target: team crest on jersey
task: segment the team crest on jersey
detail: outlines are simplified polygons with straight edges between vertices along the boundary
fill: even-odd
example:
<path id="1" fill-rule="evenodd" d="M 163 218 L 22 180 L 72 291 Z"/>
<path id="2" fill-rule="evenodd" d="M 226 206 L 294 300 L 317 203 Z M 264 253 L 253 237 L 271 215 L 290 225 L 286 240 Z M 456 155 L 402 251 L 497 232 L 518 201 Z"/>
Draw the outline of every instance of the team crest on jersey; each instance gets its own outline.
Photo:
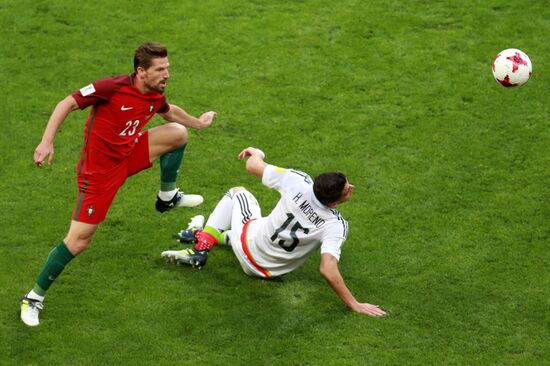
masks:
<path id="1" fill-rule="evenodd" d="M 285 172 L 287 171 L 287 170 L 283 168 L 277 167 L 276 170 L 278 172 L 282 172 L 280 173 Z"/>
<path id="2" fill-rule="evenodd" d="M 92 216 L 95 212 L 95 210 L 93 206 L 94 205 L 90 205 L 89 207 L 88 205 L 87 212 L 88 216 Z"/>
<path id="3" fill-rule="evenodd" d="M 149 106 L 148 111 L 146 115 L 146 119 L 149 119 L 150 118 L 152 113 L 154 109 L 154 104 L 152 101 Z"/>

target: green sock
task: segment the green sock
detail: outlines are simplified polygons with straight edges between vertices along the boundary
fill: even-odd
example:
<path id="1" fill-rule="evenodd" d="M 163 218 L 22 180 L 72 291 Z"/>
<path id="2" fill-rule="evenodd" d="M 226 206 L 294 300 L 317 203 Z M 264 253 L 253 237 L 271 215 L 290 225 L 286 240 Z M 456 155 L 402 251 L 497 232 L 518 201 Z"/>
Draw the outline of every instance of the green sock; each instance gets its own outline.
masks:
<path id="1" fill-rule="evenodd" d="M 224 237 L 223 233 L 222 233 L 216 229 L 210 226 L 205 226 L 203 230 L 205 232 L 210 234 L 216 238 L 218 242 L 219 243 L 223 244 L 224 242 Z"/>
<path id="2" fill-rule="evenodd" d="M 65 243 L 62 241 L 50 252 L 44 265 L 40 272 L 35 286 L 32 290 L 43 297 L 45 293 L 64 269 L 65 265 L 69 263 L 74 257 L 67 247 Z"/>
<path id="3" fill-rule="evenodd" d="M 163 154 L 160 158 L 160 169 L 161 191 L 171 191 L 176 189 L 176 181 L 180 166 L 182 162 L 186 144 L 170 152 Z"/>

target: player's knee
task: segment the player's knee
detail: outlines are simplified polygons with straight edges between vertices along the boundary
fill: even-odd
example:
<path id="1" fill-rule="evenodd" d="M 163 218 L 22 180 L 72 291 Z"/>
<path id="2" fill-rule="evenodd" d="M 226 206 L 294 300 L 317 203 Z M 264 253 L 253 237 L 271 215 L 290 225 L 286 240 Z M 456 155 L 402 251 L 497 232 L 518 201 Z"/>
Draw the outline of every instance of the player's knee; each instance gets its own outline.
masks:
<path id="1" fill-rule="evenodd" d="M 173 139 L 172 142 L 174 148 L 176 148 L 180 147 L 188 142 L 188 133 L 186 127 L 177 123 L 169 123 L 170 133 Z"/>
<path id="2" fill-rule="evenodd" d="M 69 250 L 72 254 L 76 256 L 87 248 L 91 241 L 94 233 L 94 231 L 79 230 L 76 228 L 71 227 L 67 235 L 63 240 Z"/>
<path id="3" fill-rule="evenodd" d="M 232 196 L 233 196 L 238 193 L 242 191 L 243 191 L 247 190 L 243 187 L 241 186 L 238 186 L 234 187 L 230 189 L 231 195 Z"/>
<path id="4" fill-rule="evenodd" d="M 70 252 L 75 256 L 79 254 L 85 250 L 88 246 L 91 241 L 91 237 L 84 238 L 80 237 L 75 238 L 67 237 L 64 240 L 65 243 Z"/>

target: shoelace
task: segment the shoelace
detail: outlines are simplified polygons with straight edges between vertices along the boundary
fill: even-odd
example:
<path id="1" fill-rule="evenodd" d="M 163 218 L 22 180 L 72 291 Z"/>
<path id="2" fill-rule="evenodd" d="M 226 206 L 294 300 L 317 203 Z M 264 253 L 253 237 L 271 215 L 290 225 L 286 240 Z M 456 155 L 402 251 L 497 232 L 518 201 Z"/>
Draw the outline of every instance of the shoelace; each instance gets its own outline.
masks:
<path id="1" fill-rule="evenodd" d="M 30 308 L 34 309 L 43 310 L 44 306 L 44 304 L 43 303 L 39 301 L 26 298 L 27 304 Z"/>

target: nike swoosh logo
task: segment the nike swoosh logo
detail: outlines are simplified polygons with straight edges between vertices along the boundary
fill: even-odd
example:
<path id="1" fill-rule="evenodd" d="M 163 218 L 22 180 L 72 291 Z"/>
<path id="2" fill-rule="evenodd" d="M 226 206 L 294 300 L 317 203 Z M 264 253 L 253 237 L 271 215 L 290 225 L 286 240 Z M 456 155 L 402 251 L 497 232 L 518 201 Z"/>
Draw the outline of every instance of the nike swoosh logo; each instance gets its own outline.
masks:
<path id="1" fill-rule="evenodd" d="M 123 105 L 122 107 L 121 105 L 121 110 L 124 111 L 133 109 L 133 107 L 126 107 Z"/>

